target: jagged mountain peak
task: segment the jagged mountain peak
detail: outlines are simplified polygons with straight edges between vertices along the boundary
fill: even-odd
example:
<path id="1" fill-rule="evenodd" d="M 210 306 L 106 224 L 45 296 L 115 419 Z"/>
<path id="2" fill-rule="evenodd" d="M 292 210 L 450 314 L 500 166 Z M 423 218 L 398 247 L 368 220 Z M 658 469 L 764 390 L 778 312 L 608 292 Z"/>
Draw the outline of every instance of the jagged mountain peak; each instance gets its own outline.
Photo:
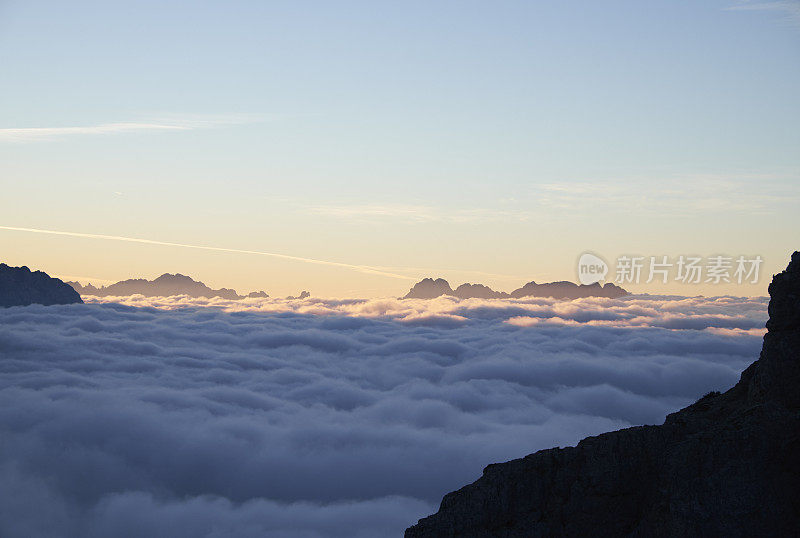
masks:
<path id="1" fill-rule="evenodd" d="M 42 271 L 32 271 L 26 266 L 12 267 L 4 263 L 0 263 L 0 307 L 23 306 L 34 304 L 50 305 L 61 304 L 82 303 L 80 295 L 68 285 L 59 279 L 51 277 Z"/>
<path id="2" fill-rule="evenodd" d="M 531 281 L 510 293 L 496 291 L 485 285 L 476 283 L 469 283 L 461 284 L 454 291 L 446 279 L 440 278 L 434 279 L 429 277 L 421 280 L 413 286 L 403 299 L 431 299 L 443 296 L 452 296 L 464 299 L 473 298 L 494 299 L 498 298 L 551 297 L 561 299 L 574 299 L 584 297 L 602 297 L 615 298 L 629 294 L 626 290 L 612 283 L 585 285 L 580 285 L 567 281 L 561 281 L 539 284 Z"/>
<path id="3" fill-rule="evenodd" d="M 192 297 L 205 298 L 219 297 L 220 298 L 234 300 L 244 298 L 237 294 L 235 290 L 226 288 L 212 289 L 202 282 L 195 280 L 191 277 L 180 273 L 165 273 L 152 280 L 141 278 L 129 279 L 117 282 L 108 286 L 96 287 L 90 284 L 83 286 L 76 282 L 68 282 L 77 292 L 84 295 L 105 296 L 127 296 L 139 294 L 149 297 L 158 296 L 166 296 L 187 295 Z M 260 298 L 269 297 L 265 292 L 249 294 L 250 298 Z"/>

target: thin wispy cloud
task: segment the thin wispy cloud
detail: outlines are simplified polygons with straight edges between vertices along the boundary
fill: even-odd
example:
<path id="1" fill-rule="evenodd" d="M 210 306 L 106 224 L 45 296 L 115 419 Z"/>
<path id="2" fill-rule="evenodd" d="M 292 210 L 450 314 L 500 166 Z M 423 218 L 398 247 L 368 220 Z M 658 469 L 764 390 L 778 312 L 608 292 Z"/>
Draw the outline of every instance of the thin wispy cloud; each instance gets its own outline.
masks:
<path id="1" fill-rule="evenodd" d="M 525 221 L 531 218 L 530 212 L 512 209 L 468 208 L 452 208 L 430 205 L 378 204 L 325 204 L 308 206 L 307 211 L 313 214 L 336 218 L 372 220 L 377 219 L 398 219 L 415 222 L 449 222 L 462 223 L 488 221 Z"/>
<path id="2" fill-rule="evenodd" d="M 521 274 L 516 274 L 500 273 L 488 271 L 450 267 L 391 266 L 376 266 L 377 269 L 394 272 L 410 272 L 416 274 L 429 276 L 436 275 L 440 276 L 449 274 L 450 278 L 462 277 L 468 281 L 473 278 L 484 279 L 502 280 L 519 284 L 542 277 L 538 275 L 529 273 Z"/>
<path id="3" fill-rule="evenodd" d="M 417 277 L 408 276 L 381 270 L 375 267 L 302 257 L 270 252 L 181 243 L 129 237 L 53 230 L 5 226 L 0 226 L 1 230 L 64 236 L 94 239 L 118 241 L 154 245 L 233 253 L 263 256 L 312 264 L 348 269 L 363 273 L 410 281 L 416 281 Z"/>
<path id="4" fill-rule="evenodd" d="M 771 212 L 775 206 L 799 195 L 798 187 L 782 178 L 770 177 L 729 177 L 714 175 L 695 175 L 661 180 L 549 183 L 536 185 L 532 192 L 539 206 L 545 209 L 578 211 L 586 209 L 624 209 L 633 213 L 648 214 L 657 211 L 663 214 L 683 215 L 710 212 L 746 211 L 751 212 Z"/>
<path id="5" fill-rule="evenodd" d="M 677 177 L 601 180 L 533 183 L 528 191 L 511 200 L 494 201 L 495 207 L 449 207 L 444 205 L 391 203 L 381 204 L 337 203 L 304 205 L 297 204 L 299 209 L 311 214 L 334 219 L 372 221 L 401 221 L 407 223 L 448 223 L 461 224 L 495 222 L 506 223 L 523 223 L 541 220 L 542 216 L 550 213 L 579 212 L 593 213 L 599 209 L 618 210 L 650 215 L 655 211 L 672 215 L 684 215 L 741 211 L 770 213 L 777 206 L 800 195 L 795 176 L 757 175 L 694 174 Z"/>
<path id="6" fill-rule="evenodd" d="M 441 213 L 434 206 L 393 204 L 385 205 L 372 204 L 358 205 L 336 204 L 334 205 L 329 204 L 325 205 L 315 205 L 307 208 L 310 213 L 326 216 L 344 218 L 401 218 L 419 221 L 432 221 L 441 219 Z"/>
<path id="7" fill-rule="evenodd" d="M 128 121 L 76 126 L 5 128 L 0 128 L 0 142 L 11 142 L 22 143 L 29 142 L 50 141 L 74 136 L 111 135 L 131 133 L 185 131 L 246 123 L 257 121 L 257 116 L 213 116 L 211 117 L 172 118 L 147 121 Z"/>
<path id="8" fill-rule="evenodd" d="M 794 24 L 800 25 L 800 1 L 796 0 L 781 0 L 783 1 L 761 2 L 751 2 L 745 1 L 732 6 L 727 7 L 726 10 L 731 11 L 768 11 L 775 12 L 784 16 L 785 20 Z"/>

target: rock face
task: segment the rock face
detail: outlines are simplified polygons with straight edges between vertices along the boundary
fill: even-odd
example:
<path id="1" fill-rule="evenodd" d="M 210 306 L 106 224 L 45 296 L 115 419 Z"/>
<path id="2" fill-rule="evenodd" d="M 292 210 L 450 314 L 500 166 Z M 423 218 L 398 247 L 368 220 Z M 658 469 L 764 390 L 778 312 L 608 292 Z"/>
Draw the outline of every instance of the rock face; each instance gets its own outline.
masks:
<path id="1" fill-rule="evenodd" d="M 635 427 L 584 439 L 575 447 L 544 450 L 513 461 L 488 466 L 479 480 L 445 496 L 438 512 L 406 530 L 406 538 L 439 537 L 502 537 L 591 536 L 668 537 L 701 536 L 749 537 L 754 536 L 790 537 L 800 533 L 800 252 L 795 252 L 787 269 L 774 277 L 769 287 L 770 296 L 768 329 L 759 359 L 742 373 L 740 381 L 724 394 L 710 393 L 690 406 L 668 416 L 663 425 Z"/>
<path id="2" fill-rule="evenodd" d="M 457 297 L 464 299 L 469 298 L 477 298 L 492 299 L 509 297 L 508 293 L 495 291 L 487 286 L 480 284 L 475 284 L 465 283 L 457 287 L 452 294 Z"/>
<path id="3" fill-rule="evenodd" d="M 187 295 L 192 297 L 207 298 L 217 297 L 234 300 L 243 298 L 232 289 L 223 288 L 215 290 L 198 281 L 194 281 L 191 277 L 180 274 L 172 274 L 166 273 L 151 281 L 144 279 L 132 279 L 121 281 L 111 285 L 98 288 L 92 285 L 82 286 L 76 282 L 68 282 L 80 295 L 109 296 L 126 296 L 140 294 L 148 297 L 161 296 Z"/>
<path id="4" fill-rule="evenodd" d="M 80 296 L 74 289 L 57 278 L 53 278 L 41 271 L 31 272 L 28 267 L 12 267 L 0 262 L 0 307 L 23 306 L 32 304 L 53 305 L 61 304 L 82 303 Z"/>
<path id="5" fill-rule="evenodd" d="M 629 294 L 626 290 L 612 283 L 607 283 L 603 285 L 596 283 L 589 285 L 580 285 L 566 281 L 559 281 L 550 283 L 538 284 L 534 282 L 530 282 L 509 294 L 513 298 L 518 298 L 531 296 L 538 297 L 548 297 L 568 299 L 572 299 L 584 297 L 599 297 L 616 298 Z"/>
<path id="6" fill-rule="evenodd" d="M 453 295 L 453 291 L 448 282 L 441 278 L 434 279 L 430 278 L 426 278 L 415 284 L 404 298 L 432 299 L 444 295 Z"/>
<path id="7" fill-rule="evenodd" d="M 599 282 L 591 285 L 579 285 L 571 282 L 563 281 L 540 284 L 530 282 L 510 293 L 496 291 L 482 284 L 462 284 L 453 290 L 447 281 L 441 278 L 426 278 L 414 285 L 404 298 L 430 299 L 446 295 L 465 299 L 472 298 L 495 299 L 501 298 L 548 297 L 563 299 L 572 299 L 584 297 L 601 297 L 616 298 L 629 294 L 624 289 L 611 283 L 600 286 Z"/>

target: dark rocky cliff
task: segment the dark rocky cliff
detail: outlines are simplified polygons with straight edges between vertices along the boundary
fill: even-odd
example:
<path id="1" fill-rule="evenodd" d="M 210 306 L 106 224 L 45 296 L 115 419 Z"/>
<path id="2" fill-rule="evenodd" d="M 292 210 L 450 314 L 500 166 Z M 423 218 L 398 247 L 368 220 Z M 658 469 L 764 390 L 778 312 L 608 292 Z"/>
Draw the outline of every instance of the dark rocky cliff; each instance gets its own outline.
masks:
<path id="1" fill-rule="evenodd" d="M 659 537 L 709 536 L 742 537 L 761 536 L 784 537 L 800 535 L 800 252 L 795 252 L 787 269 L 774 277 L 769 287 L 770 299 L 768 329 L 759 359 L 742 373 L 740 381 L 724 394 L 710 393 L 689 407 L 668 416 L 663 425 L 631 428 L 584 439 L 576 447 L 548 449 L 511 462 L 489 465 L 479 480 L 445 496 L 438 512 L 406 530 L 406 538 L 439 537 L 495 537 L 600 536 Z"/>
<path id="2" fill-rule="evenodd" d="M 32 272 L 28 267 L 12 267 L 0 262 L 0 307 L 23 306 L 33 304 L 52 305 L 61 304 L 82 303 L 80 296 L 74 289 L 57 278 L 53 278 L 41 271 Z"/>

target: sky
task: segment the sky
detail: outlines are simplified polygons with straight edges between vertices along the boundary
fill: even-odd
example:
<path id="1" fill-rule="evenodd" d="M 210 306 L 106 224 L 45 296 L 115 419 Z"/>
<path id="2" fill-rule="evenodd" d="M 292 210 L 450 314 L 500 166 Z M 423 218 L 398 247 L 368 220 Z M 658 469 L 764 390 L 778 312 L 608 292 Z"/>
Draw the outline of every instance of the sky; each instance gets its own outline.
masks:
<path id="1" fill-rule="evenodd" d="M 382 296 L 403 294 L 422 276 L 442 276 L 452 283 L 481 282 L 507 292 L 529 281 L 576 280 L 576 260 L 588 250 L 612 262 L 620 256 L 762 256 L 762 278 L 755 284 L 630 283 L 624 287 L 642 293 L 765 295 L 769 275 L 783 269 L 800 231 L 800 3 L 719 1 L 451 2 L 154 2 L 5 0 L 0 9 L 0 261 L 29 266 L 69 279 L 100 283 L 172 272 L 187 273 L 211 286 L 284 295 L 307 289 L 322 296 Z M 148 244 L 99 236 L 150 240 Z"/>

